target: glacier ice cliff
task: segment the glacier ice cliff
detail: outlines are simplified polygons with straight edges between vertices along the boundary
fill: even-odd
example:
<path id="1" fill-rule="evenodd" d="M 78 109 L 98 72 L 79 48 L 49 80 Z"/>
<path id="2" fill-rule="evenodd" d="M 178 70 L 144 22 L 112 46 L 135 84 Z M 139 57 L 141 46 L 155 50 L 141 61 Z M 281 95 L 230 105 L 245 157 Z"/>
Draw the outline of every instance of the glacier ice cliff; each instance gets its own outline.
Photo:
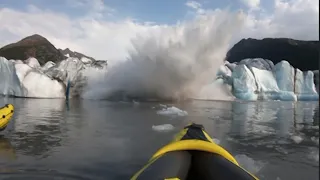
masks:
<path id="1" fill-rule="evenodd" d="M 275 65 L 269 60 L 258 58 L 251 59 L 246 59 L 242 60 L 238 63 L 230 63 L 226 61 L 225 64 L 220 67 L 216 77 L 223 79 L 225 84 L 232 84 L 232 92 L 236 98 L 244 100 L 271 100 L 294 101 L 315 101 L 319 99 L 318 90 L 318 84 L 316 83 L 320 80 L 313 78 L 318 78 L 319 74 L 315 75 L 313 71 L 308 71 L 302 72 L 301 70 L 293 68 L 287 61 L 283 60 Z M 314 72 L 318 73 L 318 71 Z"/>
<path id="2" fill-rule="evenodd" d="M 204 99 L 211 94 L 211 89 L 219 89 L 223 92 L 228 91 L 229 100 L 236 99 L 253 101 L 260 100 L 305 101 L 314 101 L 319 100 L 318 87 L 319 89 L 319 71 L 302 71 L 291 66 L 288 62 L 284 60 L 274 65 L 271 61 L 259 58 L 245 59 L 237 63 L 229 63 L 227 60 L 218 70 L 216 76 L 216 80 L 208 84 L 208 87 L 199 92 L 199 99 Z M 85 88 L 91 86 L 89 79 L 94 75 L 101 77 L 108 76 L 106 69 L 107 65 L 106 61 L 96 61 L 92 62 L 84 58 L 80 59 L 71 57 L 56 63 L 49 61 L 41 67 L 37 59 L 33 58 L 29 58 L 26 60 L 8 60 L 0 56 L 0 95 L 5 95 L 19 97 L 50 98 L 65 98 L 66 85 L 69 81 L 71 86 L 70 93 L 71 97 L 81 96 Z M 100 87 L 103 92 L 106 87 Z"/>
<path id="3" fill-rule="evenodd" d="M 17 75 L 15 67 L 15 63 L 6 59 L 2 57 L 0 57 L 0 95 L 7 95 L 20 97 L 24 96 L 22 87 L 21 87 L 20 83 L 19 78 Z"/>
<path id="4" fill-rule="evenodd" d="M 98 66 L 95 64 L 91 64 L 85 59 L 80 60 L 72 57 L 66 59 L 56 64 L 56 63 L 49 61 L 41 67 L 37 59 L 33 58 L 29 58 L 25 61 L 17 60 L 8 60 L 4 57 L 0 57 L 0 95 L 5 95 L 17 97 L 49 98 L 65 98 L 66 86 L 67 82 L 70 81 L 72 87 L 70 95 L 75 96 L 80 95 L 82 87 L 86 84 L 86 79 L 85 75 L 89 70 L 100 69 L 106 66 L 106 62 L 101 62 Z"/>

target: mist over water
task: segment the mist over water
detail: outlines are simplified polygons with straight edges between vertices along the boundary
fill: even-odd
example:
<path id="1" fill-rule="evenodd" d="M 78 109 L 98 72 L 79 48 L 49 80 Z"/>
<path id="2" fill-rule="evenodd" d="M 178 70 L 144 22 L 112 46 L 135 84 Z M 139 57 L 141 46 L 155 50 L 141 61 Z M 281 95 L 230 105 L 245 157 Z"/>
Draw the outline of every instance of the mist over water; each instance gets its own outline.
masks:
<path id="1" fill-rule="evenodd" d="M 234 34 L 240 30 L 244 21 L 244 15 L 241 13 L 231 13 L 227 11 L 215 10 L 206 14 L 198 16 L 193 20 L 172 26 L 153 27 L 146 33 L 137 35 L 132 41 L 133 48 L 129 51 L 129 58 L 110 67 L 105 74 L 89 76 L 89 80 L 83 94 L 83 98 L 94 99 L 132 98 L 172 100 L 183 100 L 195 97 L 203 99 L 201 95 L 202 88 L 213 87 L 210 89 L 206 89 L 205 99 L 230 99 L 230 96 L 218 86 L 207 86 L 215 80 L 216 72 L 223 61 L 229 48 L 229 44 Z"/>

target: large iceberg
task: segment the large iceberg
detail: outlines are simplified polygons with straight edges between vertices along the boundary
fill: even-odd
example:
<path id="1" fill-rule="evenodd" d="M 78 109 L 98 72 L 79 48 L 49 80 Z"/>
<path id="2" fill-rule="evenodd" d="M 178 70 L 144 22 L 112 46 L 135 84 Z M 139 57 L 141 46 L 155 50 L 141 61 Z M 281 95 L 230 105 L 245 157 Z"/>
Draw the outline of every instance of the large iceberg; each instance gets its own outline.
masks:
<path id="1" fill-rule="evenodd" d="M 236 98 L 244 100 L 279 100 L 286 101 L 309 100 L 318 100 L 319 96 L 314 82 L 318 82 L 318 79 L 313 80 L 316 77 L 312 71 L 302 72 L 298 69 L 295 70 L 288 62 L 284 60 L 274 65 L 270 60 L 266 60 L 259 58 L 255 58 L 253 59 L 245 59 L 237 63 L 230 63 L 226 61 L 223 66 L 220 67 L 217 73 L 217 79 L 222 78 L 226 84 L 232 84 L 232 92 Z"/>
<path id="2" fill-rule="evenodd" d="M 26 97 L 49 98 L 63 98 L 65 93 L 65 86 L 61 83 L 56 80 L 50 78 L 45 74 L 39 70 L 41 68 L 39 62 L 34 58 L 30 58 L 26 60 L 26 64 L 19 62 L 15 63 L 4 58 L 2 56 L 0 61 L 1 67 L 6 64 L 6 67 L 0 69 L 1 78 L 0 81 L 0 89 L 2 95 L 7 95 L 19 97 Z"/>
<path id="3" fill-rule="evenodd" d="M 5 95 L 14 96 L 21 97 L 19 96 L 24 96 L 22 86 L 21 88 L 19 78 L 17 75 L 15 67 L 15 63 L 11 61 L 8 61 L 6 58 L 0 57 L 0 95 Z"/>
<path id="4" fill-rule="evenodd" d="M 80 94 L 82 87 L 86 84 L 86 79 L 85 75 L 89 69 L 102 69 L 106 66 L 106 62 L 101 62 L 97 65 L 89 62 L 85 59 L 80 60 L 72 57 L 66 59 L 57 64 L 50 61 L 41 67 L 37 59 L 33 58 L 29 58 L 23 62 L 20 60 L 7 60 L 6 58 L 0 57 L 0 95 L 8 95 L 18 97 L 54 98 L 65 98 L 66 88 L 67 83 L 71 83 L 71 89 L 70 96 L 76 96 Z"/>

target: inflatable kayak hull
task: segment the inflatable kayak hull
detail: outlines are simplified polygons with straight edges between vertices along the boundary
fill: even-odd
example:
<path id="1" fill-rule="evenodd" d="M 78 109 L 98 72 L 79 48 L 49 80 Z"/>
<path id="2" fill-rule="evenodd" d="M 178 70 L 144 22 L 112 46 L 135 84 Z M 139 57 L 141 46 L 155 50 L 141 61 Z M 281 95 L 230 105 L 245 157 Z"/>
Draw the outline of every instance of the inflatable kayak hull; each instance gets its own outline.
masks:
<path id="1" fill-rule="evenodd" d="M 160 149 L 154 154 L 147 164 L 132 177 L 131 180 L 142 180 L 146 179 L 151 180 L 155 179 L 160 180 L 227 180 L 231 180 L 235 179 L 240 180 L 257 180 L 259 179 L 240 166 L 233 156 L 227 151 L 213 142 L 211 137 L 206 133 L 202 125 L 192 123 L 179 132 L 176 136 L 173 141 Z"/>
<path id="2" fill-rule="evenodd" d="M 0 108 L 0 131 L 2 131 L 6 128 L 12 117 L 14 113 L 14 106 L 11 104 L 6 104 L 6 105 Z"/>

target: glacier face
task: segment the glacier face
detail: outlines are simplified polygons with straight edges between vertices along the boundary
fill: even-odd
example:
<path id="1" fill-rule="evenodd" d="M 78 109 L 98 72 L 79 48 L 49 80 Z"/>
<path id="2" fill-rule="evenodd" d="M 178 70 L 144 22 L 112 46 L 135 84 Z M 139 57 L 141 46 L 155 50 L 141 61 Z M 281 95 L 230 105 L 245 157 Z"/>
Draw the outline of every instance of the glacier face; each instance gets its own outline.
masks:
<path id="1" fill-rule="evenodd" d="M 232 95 L 239 99 L 252 101 L 259 100 L 273 100 L 294 101 L 319 100 L 318 89 L 319 71 L 310 71 L 302 72 L 301 70 L 293 68 L 288 62 L 283 60 L 275 65 L 270 61 L 259 58 L 253 59 L 245 59 L 237 63 L 230 63 L 226 61 L 219 69 L 217 73 L 217 83 L 213 83 L 216 87 L 221 86 L 232 87 L 231 91 Z M 0 57 L 0 95 L 7 95 L 19 97 L 56 98 L 65 98 L 65 91 L 67 82 L 71 81 L 71 87 L 70 96 L 80 96 L 85 85 L 91 86 L 87 82 L 89 77 L 93 74 L 101 75 L 100 71 L 105 75 L 107 63 L 103 61 L 90 62 L 85 59 L 79 59 L 70 57 L 56 64 L 49 61 L 42 68 L 36 58 L 30 58 L 24 61 L 18 60 L 10 60 Z M 224 91 L 229 91 L 228 88 L 220 88 Z M 211 94 L 206 90 L 204 94 Z"/>
<path id="2" fill-rule="evenodd" d="M 17 75 L 15 67 L 15 63 L 11 61 L 8 61 L 6 58 L 0 57 L 0 95 L 5 95 L 21 97 L 24 96 L 23 91 L 23 90 L 20 83 L 19 78 Z"/>
<path id="3" fill-rule="evenodd" d="M 297 94 L 297 99 L 300 100 L 318 100 L 319 97 L 314 83 L 314 73 L 311 71 L 302 72 L 301 70 L 297 69 L 296 68 L 295 79 L 295 94 Z"/>
<path id="4" fill-rule="evenodd" d="M 100 63 L 98 68 L 96 64 L 91 66 L 87 60 L 85 65 L 83 62 L 84 60 L 80 60 L 76 58 L 69 58 L 60 62 L 61 63 L 56 64 L 50 61 L 41 67 L 37 59 L 33 58 L 29 58 L 25 61 L 17 60 L 7 60 L 6 58 L 0 57 L 0 95 L 6 95 L 18 97 L 48 98 L 65 98 L 66 84 L 69 80 L 72 84 L 73 88 L 70 95 L 79 95 L 81 92 L 81 88 L 84 86 L 86 78 L 84 77 L 88 70 L 93 69 L 95 70 L 100 69 L 107 65 L 106 63 Z"/>
<path id="5" fill-rule="evenodd" d="M 275 74 L 275 76 L 279 89 L 285 91 L 294 92 L 294 68 L 286 61 L 282 61 L 278 63 L 275 66 L 273 70 Z"/>
<path id="6" fill-rule="evenodd" d="M 300 100 L 302 101 L 309 100 L 314 101 L 319 99 L 318 91 L 314 83 L 314 76 L 316 77 L 312 71 L 303 72 L 298 69 L 294 69 L 288 62 L 284 60 L 274 65 L 271 61 L 258 58 L 252 59 L 245 59 L 237 63 L 230 63 L 226 62 L 218 71 L 217 78 L 222 77 L 225 81 L 226 84 L 232 84 L 232 91 L 235 97 L 244 100 L 271 100 L 294 101 Z M 230 73 L 226 69 L 231 70 L 231 78 L 229 75 Z M 317 78 L 315 82 L 318 82 Z"/>
<path id="7" fill-rule="evenodd" d="M 235 67 L 232 73 L 232 77 L 233 83 L 232 85 L 233 89 L 233 93 L 235 97 L 239 99 L 252 100 L 257 100 L 258 96 L 257 93 L 257 89 L 255 80 L 254 76 L 250 70 L 248 69 L 246 65 L 242 64 Z"/>

